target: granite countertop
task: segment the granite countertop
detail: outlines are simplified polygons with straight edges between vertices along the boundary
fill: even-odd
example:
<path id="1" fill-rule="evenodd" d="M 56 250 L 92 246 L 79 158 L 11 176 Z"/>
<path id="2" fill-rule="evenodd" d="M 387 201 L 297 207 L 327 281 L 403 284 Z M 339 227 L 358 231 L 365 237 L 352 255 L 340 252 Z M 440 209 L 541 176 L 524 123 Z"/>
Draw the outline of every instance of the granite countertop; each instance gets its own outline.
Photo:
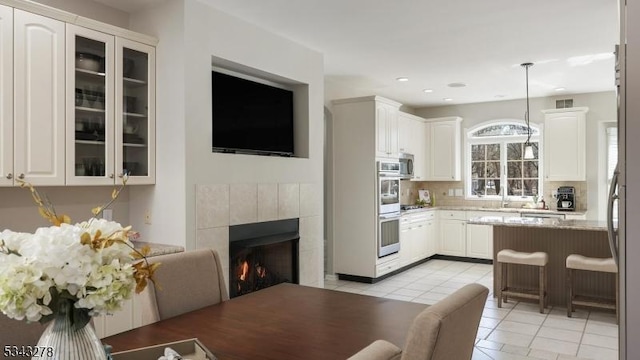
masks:
<path id="1" fill-rule="evenodd" d="M 559 229 L 580 230 L 603 231 L 607 231 L 607 225 L 605 221 L 577 220 L 567 220 L 551 218 L 510 217 L 490 216 L 479 217 L 471 218 L 467 223 L 472 224 L 518 227 L 547 228 Z"/>
<path id="2" fill-rule="evenodd" d="M 402 214 L 408 214 L 418 212 L 436 210 L 465 211 L 480 211 L 493 212 L 516 213 L 520 214 L 523 213 L 548 214 L 580 215 L 585 215 L 585 212 L 575 211 L 570 212 L 564 211 L 551 210 L 527 208 L 500 208 L 473 206 L 434 206 L 436 207 L 427 206 L 418 209 L 406 210 L 401 211 Z"/>
<path id="3" fill-rule="evenodd" d="M 134 245 L 135 249 L 140 249 L 147 244 L 151 250 L 147 257 L 151 257 L 168 254 L 182 252 L 184 251 L 184 247 L 180 246 L 161 244 L 145 242 L 137 241 L 131 241 Z"/>

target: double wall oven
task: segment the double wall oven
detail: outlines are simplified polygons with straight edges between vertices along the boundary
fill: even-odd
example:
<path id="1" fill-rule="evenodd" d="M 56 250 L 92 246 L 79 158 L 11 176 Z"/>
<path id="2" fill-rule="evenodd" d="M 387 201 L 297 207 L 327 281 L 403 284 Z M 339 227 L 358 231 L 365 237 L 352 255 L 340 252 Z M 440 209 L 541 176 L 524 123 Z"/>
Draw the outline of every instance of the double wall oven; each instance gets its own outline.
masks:
<path id="1" fill-rule="evenodd" d="M 377 234 L 378 254 L 379 258 L 398 252 L 400 248 L 400 243 L 399 239 L 400 231 L 400 181 L 401 177 L 400 168 L 400 163 L 391 161 L 378 161 L 378 168 L 377 200 L 378 204 L 378 230 Z"/>

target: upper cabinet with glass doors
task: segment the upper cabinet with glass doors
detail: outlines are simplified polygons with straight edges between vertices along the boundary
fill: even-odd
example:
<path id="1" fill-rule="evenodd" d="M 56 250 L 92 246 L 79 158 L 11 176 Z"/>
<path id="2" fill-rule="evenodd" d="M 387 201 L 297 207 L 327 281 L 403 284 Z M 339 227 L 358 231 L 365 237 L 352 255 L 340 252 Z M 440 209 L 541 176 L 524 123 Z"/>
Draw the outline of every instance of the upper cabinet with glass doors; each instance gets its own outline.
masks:
<path id="1" fill-rule="evenodd" d="M 116 71 L 116 135 L 116 162 L 118 177 L 128 173 L 130 184 L 146 184 L 155 182 L 155 49 L 150 46 L 124 39 L 116 38 L 116 56 L 117 60 Z"/>
<path id="2" fill-rule="evenodd" d="M 155 53 L 152 47 L 67 23 L 67 150 L 67 185 L 108 185 L 120 183 L 123 175 L 129 174 L 128 184 L 151 184 L 155 182 L 155 119 L 154 115 L 155 83 Z"/>

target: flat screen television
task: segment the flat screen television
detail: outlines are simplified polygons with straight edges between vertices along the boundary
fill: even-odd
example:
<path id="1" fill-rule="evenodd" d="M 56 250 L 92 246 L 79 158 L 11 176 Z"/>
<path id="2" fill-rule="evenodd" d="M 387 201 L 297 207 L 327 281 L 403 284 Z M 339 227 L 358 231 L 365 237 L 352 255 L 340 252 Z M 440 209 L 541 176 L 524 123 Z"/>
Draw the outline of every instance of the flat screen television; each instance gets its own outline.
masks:
<path id="1" fill-rule="evenodd" d="M 294 155 L 293 102 L 293 91 L 252 81 L 215 71 L 212 71 L 212 151 L 217 152 L 246 153 L 264 155 L 273 155 L 290 156 Z"/>

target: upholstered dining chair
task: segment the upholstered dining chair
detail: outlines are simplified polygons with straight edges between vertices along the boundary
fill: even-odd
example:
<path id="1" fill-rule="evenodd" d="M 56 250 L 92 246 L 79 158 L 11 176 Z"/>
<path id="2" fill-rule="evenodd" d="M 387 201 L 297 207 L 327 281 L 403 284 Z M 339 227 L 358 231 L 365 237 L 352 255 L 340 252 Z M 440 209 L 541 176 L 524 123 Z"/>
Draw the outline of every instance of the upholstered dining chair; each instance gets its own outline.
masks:
<path id="1" fill-rule="evenodd" d="M 149 258 L 150 263 L 161 263 L 160 267 L 156 270 L 155 275 L 156 287 L 151 281 L 142 294 L 142 320 L 144 324 L 151 323 L 222 302 L 229 299 L 218 253 L 212 248 L 157 256 Z"/>
<path id="2" fill-rule="evenodd" d="M 28 345 L 35 346 L 43 332 L 46 326 L 37 322 L 31 323 L 27 323 L 25 320 L 21 321 L 12 319 L 0 312 L 0 345 L 5 346 L 5 345 L 28 346 Z"/>
<path id="3" fill-rule="evenodd" d="M 430 306 L 418 315 L 411 326 L 403 350 L 384 340 L 377 340 L 348 359 L 353 360 L 464 360 L 471 359 L 478 328 L 481 317 L 488 294 L 488 288 L 478 284 L 468 284 L 435 304 Z"/>

